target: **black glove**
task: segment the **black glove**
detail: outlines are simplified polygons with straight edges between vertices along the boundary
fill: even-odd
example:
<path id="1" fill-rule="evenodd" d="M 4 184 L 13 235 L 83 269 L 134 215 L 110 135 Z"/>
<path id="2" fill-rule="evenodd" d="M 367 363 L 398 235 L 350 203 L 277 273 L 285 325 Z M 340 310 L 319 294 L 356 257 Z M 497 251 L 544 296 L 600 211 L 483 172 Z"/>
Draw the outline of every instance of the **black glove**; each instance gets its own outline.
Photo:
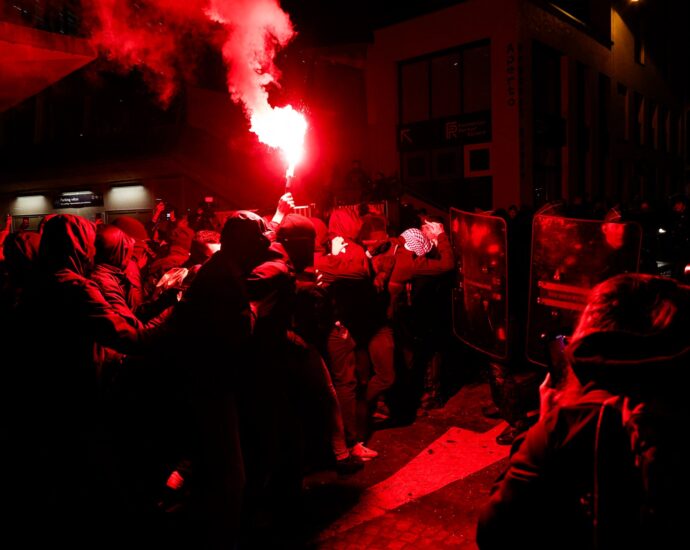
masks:
<path id="1" fill-rule="evenodd" d="M 383 242 L 370 248 L 369 251 L 370 256 L 373 257 L 382 254 L 386 252 L 390 249 L 392 243 L 388 240 Z"/>

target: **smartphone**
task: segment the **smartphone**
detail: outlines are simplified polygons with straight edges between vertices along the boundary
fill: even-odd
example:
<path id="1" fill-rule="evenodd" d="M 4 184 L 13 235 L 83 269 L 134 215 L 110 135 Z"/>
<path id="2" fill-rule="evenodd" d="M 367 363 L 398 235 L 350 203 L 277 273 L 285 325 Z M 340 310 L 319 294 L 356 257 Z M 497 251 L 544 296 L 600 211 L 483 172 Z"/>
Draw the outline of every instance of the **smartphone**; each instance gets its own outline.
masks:
<path id="1" fill-rule="evenodd" d="M 564 376 L 567 365 L 565 354 L 565 349 L 568 344 L 568 339 L 566 335 L 558 334 L 547 341 L 547 369 L 551 375 L 552 381 L 556 384 L 561 381 Z"/>

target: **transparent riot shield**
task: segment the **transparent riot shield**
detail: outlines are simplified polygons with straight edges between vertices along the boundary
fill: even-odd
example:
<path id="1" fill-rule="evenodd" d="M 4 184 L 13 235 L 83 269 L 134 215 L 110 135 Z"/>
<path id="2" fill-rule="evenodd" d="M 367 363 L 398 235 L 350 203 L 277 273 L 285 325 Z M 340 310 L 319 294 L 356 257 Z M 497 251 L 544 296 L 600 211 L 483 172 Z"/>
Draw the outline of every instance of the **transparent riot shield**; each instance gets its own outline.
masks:
<path id="1" fill-rule="evenodd" d="M 615 275 L 638 270 L 641 246 L 642 229 L 637 223 L 615 223 L 574 219 L 545 215 L 536 215 L 533 222 L 529 308 L 528 316 L 526 354 L 530 361 L 542 365 L 547 364 L 546 349 L 548 341 L 557 335 L 571 335 L 586 304 L 591 287 Z"/>
<path id="2" fill-rule="evenodd" d="M 477 214 L 451 209 L 450 213 L 451 229 L 451 240 L 456 260 L 458 279 L 457 285 L 453 292 L 453 326 L 456 336 L 468 345 L 497 359 L 506 359 L 508 355 L 507 237 L 506 223 L 503 219 L 483 214 Z"/>

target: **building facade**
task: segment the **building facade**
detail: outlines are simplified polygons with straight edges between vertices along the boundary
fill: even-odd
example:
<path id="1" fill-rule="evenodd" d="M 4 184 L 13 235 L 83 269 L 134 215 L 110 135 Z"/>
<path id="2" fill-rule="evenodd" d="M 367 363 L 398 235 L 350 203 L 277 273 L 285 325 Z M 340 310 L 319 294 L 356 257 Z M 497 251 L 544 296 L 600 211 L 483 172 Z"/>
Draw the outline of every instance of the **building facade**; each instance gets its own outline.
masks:
<path id="1" fill-rule="evenodd" d="M 685 151 L 684 100 L 687 96 L 687 51 L 682 24 L 688 8 L 668 2 L 586 1 L 469 0 L 447 8 L 377 30 L 368 54 L 366 79 L 371 165 L 388 172 L 398 172 L 406 191 L 440 207 L 492 209 L 517 204 L 536 206 L 555 200 L 585 200 L 629 204 L 642 200 L 662 200 L 684 189 Z"/>

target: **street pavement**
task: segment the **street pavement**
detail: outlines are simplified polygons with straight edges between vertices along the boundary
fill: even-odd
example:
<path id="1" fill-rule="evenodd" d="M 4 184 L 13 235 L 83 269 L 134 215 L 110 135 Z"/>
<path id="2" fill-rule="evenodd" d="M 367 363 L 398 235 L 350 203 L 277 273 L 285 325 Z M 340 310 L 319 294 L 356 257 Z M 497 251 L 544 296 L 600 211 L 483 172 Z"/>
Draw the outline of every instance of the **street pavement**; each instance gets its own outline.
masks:
<path id="1" fill-rule="evenodd" d="M 348 477 L 341 477 L 331 470 L 311 474 L 305 479 L 302 507 L 292 533 L 289 527 L 277 547 L 321 549 L 392 549 L 445 548 L 476 549 L 475 532 L 478 515 L 493 482 L 506 464 L 509 447 L 497 445 L 494 439 L 506 425 L 503 421 L 486 419 L 481 412 L 481 407 L 491 403 L 488 383 L 478 381 L 463 386 L 442 408 L 433 410 L 410 425 L 387 428 L 383 426 L 374 433 L 368 445 L 380 453 L 379 457 L 367 463 L 362 471 Z"/>

